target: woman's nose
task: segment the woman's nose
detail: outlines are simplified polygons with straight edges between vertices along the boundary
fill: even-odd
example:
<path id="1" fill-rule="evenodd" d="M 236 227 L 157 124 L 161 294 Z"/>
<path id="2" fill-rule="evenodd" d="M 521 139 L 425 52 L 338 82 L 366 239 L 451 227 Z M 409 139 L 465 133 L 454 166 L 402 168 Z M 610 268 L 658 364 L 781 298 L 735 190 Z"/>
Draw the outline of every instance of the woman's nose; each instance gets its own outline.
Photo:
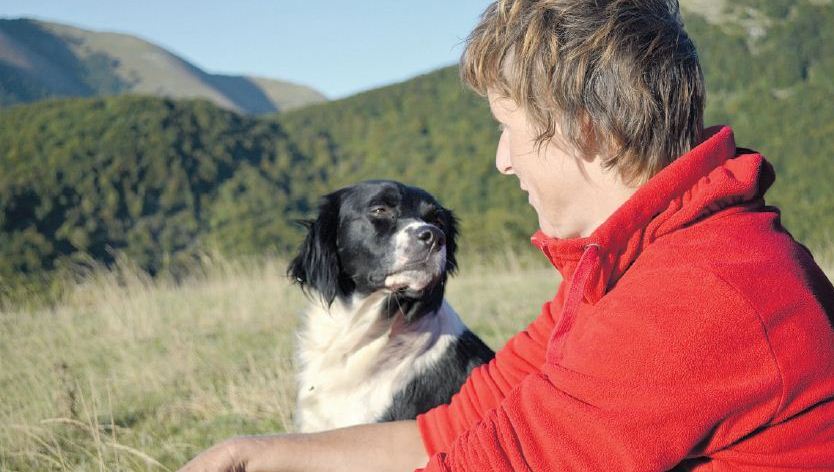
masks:
<path id="1" fill-rule="evenodd" d="M 510 156 L 510 150 L 508 134 L 506 130 L 501 133 L 497 147 L 496 152 L 495 164 L 498 171 L 505 175 L 509 175 L 514 174 L 512 167 Z"/>

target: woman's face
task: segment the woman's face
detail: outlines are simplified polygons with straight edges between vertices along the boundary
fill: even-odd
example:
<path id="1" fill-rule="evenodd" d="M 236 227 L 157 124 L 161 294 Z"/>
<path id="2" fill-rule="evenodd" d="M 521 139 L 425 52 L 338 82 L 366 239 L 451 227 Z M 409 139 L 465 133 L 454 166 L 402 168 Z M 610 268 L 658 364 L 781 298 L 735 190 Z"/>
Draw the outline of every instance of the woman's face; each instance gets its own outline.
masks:
<path id="1" fill-rule="evenodd" d="M 559 130 L 552 140 L 540 147 L 536 145 L 535 138 L 537 133 L 535 127 L 528 119 L 525 112 L 511 99 L 488 93 L 491 110 L 501 129 L 501 133 L 496 153 L 496 168 L 504 175 L 514 175 L 518 178 L 521 189 L 528 193 L 528 200 L 537 213 L 541 230 L 548 236 L 562 238 L 585 236 L 594 229 L 593 225 L 597 223 L 589 211 L 588 205 L 594 205 L 585 199 L 594 199 L 594 186 L 587 173 L 588 160 L 580 158 L 580 153 L 560 139 Z"/>

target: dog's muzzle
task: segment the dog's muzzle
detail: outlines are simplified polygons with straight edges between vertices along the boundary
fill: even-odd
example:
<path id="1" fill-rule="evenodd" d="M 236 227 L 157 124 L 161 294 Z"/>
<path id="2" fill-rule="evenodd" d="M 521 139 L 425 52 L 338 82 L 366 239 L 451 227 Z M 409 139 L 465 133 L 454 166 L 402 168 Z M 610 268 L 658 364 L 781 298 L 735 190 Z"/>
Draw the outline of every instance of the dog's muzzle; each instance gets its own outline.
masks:
<path id="1" fill-rule="evenodd" d="M 426 247 L 430 250 L 439 250 L 446 242 L 446 238 L 444 232 L 435 226 L 426 224 L 428 225 L 416 228 L 416 238 L 423 247 Z"/>
<path id="2" fill-rule="evenodd" d="M 446 252 L 446 236 L 444 232 L 435 226 L 430 224 L 412 225 L 405 229 L 395 249 L 395 262 L 385 279 L 384 286 L 394 291 L 407 289 L 419 291 L 436 282 L 440 277 L 445 266 Z"/>

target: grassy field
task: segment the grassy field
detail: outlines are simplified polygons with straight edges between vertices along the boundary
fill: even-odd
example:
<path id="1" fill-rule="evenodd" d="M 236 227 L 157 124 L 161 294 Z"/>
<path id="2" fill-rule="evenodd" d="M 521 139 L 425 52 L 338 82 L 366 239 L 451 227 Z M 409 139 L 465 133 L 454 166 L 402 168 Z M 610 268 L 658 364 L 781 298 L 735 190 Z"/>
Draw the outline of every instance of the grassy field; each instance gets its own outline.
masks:
<path id="1" fill-rule="evenodd" d="M 177 284 L 165 279 L 151 280 L 126 263 L 109 272 L 102 270 L 72 288 L 59 306 L 53 308 L 0 310 L 0 471 L 58 470 L 174 470 L 203 448 L 233 435 L 287 431 L 292 428 L 293 390 L 292 350 L 294 329 L 307 301 L 284 277 L 284 263 L 273 258 L 237 262 L 207 256 L 193 277 Z M 554 269 L 509 255 L 502 261 L 485 264 L 463 263 L 469 268 L 450 282 L 448 298 L 474 330 L 495 348 L 537 314 L 539 305 L 554 293 L 558 279 Z M 829 277 L 834 266 L 828 258 Z"/>
<path id="2" fill-rule="evenodd" d="M 283 263 L 274 259 L 237 262 L 207 257 L 194 277 L 178 284 L 162 279 L 150 280 L 126 263 L 112 271 L 100 271 L 72 288 L 58 307 L 37 309 L 5 309 L 0 312 L 0 470 L 174 470 L 201 449 L 229 436 L 290 430 L 293 404 L 292 334 L 306 302 L 298 289 L 287 284 Z M 504 263 L 473 265 L 450 282 L 448 297 L 468 324 L 495 348 L 537 314 L 540 304 L 554 292 L 558 279 L 552 268 L 519 264 L 517 257 L 508 257 Z"/>

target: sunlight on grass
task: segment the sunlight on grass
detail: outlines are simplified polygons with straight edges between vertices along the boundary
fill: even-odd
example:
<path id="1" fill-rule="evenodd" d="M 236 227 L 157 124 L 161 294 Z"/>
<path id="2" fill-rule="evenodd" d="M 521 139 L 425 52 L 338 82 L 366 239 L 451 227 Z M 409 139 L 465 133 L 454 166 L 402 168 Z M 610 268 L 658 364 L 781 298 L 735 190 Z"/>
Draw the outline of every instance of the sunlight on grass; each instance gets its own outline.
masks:
<path id="1" fill-rule="evenodd" d="M 34 310 L 6 309 L 0 316 L 0 470 L 173 470 L 203 448 L 233 435 L 287 431 L 292 428 L 293 392 L 292 350 L 294 329 L 307 301 L 284 277 L 284 262 L 270 258 L 235 262 L 216 257 L 206 257 L 192 278 L 176 284 L 164 279 L 150 279 L 126 262 L 111 271 L 100 270 L 73 288 L 59 306 Z M 559 280 L 554 270 L 540 261 L 530 262 L 511 254 L 503 259 L 482 263 L 464 260 L 462 273 L 449 282 L 448 297 L 468 325 L 495 348 L 536 317 L 542 303 L 552 296 Z M 833 259 L 820 260 L 831 273 Z"/>
<path id="2" fill-rule="evenodd" d="M 100 270 L 72 289 L 58 306 L 33 310 L 8 309 L 0 313 L 0 445 L 0 470 L 172 470 L 210 444 L 233 435 L 290 431 L 294 398 L 292 355 L 294 329 L 307 301 L 284 277 L 284 263 L 276 259 L 236 262 L 207 256 L 192 278 L 177 284 L 163 279 L 151 280 L 125 261 L 113 271 Z M 494 347 L 537 315 L 539 304 L 551 294 L 558 279 L 552 269 L 530 268 L 514 260 L 497 266 L 475 264 L 451 281 L 449 298 L 468 323 Z"/>

